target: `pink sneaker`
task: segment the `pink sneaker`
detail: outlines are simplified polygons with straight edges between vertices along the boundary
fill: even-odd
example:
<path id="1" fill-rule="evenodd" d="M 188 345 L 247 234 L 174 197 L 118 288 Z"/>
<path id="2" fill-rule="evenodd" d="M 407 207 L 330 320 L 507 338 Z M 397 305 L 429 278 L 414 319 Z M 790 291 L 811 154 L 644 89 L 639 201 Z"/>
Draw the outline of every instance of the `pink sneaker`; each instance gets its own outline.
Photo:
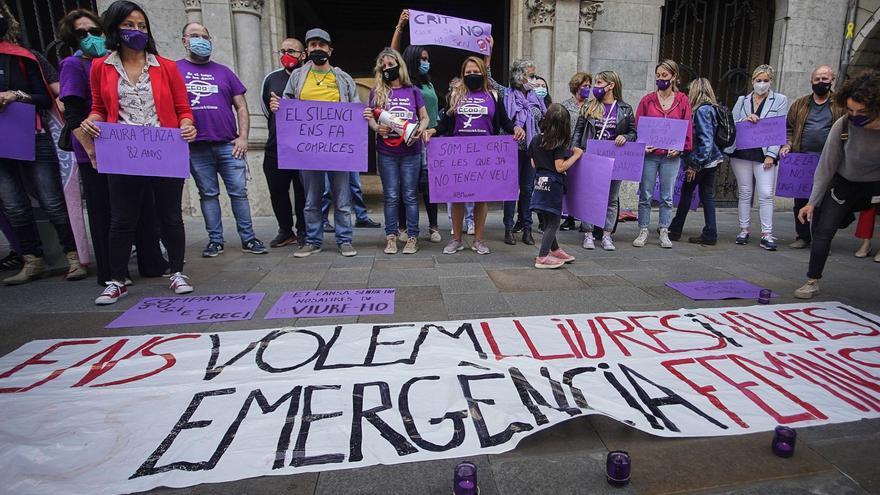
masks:
<path id="1" fill-rule="evenodd" d="M 550 256 L 551 256 L 566 263 L 570 263 L 575 261 L 575 257 L 568 254 L 563 249 L 559 248 L 559 249 L 550 252 Z"/>
<path id="2" fill-rule="evenodd" d="M 536 257 L 534 267 L 540 269 L 556 269 L 561 267 L 565 264 L 562 260 L 558 259 L 551 255 L 548 255 L 544 257 Z"/>

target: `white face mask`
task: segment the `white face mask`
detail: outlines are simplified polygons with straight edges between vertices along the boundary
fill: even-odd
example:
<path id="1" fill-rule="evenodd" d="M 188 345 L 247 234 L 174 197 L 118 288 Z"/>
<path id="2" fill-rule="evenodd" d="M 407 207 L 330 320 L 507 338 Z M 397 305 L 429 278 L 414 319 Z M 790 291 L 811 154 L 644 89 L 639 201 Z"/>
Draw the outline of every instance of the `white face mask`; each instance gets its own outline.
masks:
<path id="1" fill-rule="evenodd" d="M 769 92 L 771 86 L 771 82 L 754 82 L 753 85 L 754 92 L 759 95 L 763 95 Z"/>

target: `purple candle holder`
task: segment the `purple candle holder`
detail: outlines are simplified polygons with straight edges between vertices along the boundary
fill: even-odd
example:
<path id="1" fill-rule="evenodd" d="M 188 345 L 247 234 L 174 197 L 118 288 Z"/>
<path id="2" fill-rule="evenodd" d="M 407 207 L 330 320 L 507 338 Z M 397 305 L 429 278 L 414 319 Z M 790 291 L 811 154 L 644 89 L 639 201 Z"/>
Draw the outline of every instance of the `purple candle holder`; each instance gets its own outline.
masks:
<path id="1" fill-rule="evenodd" d="M 477 483 L 477 468 L 472 462 L 461 462 L 455 467 L 454 474 L 453 495 L 477 495 L 479 491 Z"/>
<path id="2" fill-rule="evenodd" d="M 772 295 L 772 291 L 769 289 L 761 289 L 759 293 L 758 302 L 760 304 L 770 304 Z"/>
<path id="3" fill-rule="evenodd" d="M 631 472 L 631 460 L 629 454 L 624 451 L 612 451 L 608 453 L 606 467 L 607 481 L 611 486 L 622 487 L 629 483 Z"/>
<path id="4" fill-rule="evenodd" d="M 775 429 L 771 447 L 774 454 L 779 457 L 788 458 L 792 456 L 795 450 L 796 438 L 796 431 L 791 428 L 783 426 L 777 426 Z"/>

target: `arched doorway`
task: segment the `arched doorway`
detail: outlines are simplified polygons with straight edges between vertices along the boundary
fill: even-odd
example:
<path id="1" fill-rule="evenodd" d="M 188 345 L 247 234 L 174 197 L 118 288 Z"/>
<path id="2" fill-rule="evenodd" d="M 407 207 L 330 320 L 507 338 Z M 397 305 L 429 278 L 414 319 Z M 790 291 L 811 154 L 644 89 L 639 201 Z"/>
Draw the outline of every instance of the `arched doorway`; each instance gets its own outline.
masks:
<path id="1" fill-rule="evenodd" d="M 853 47 L 853 55 L 849 67 L 849 73 L 852 74 L 864 69 L 876 69 L 880 68 L 880 6 L 861 29 L 855 37 Z"/>
<path id="2" fill-rule="evenodd" d="M 6 3 L 22 26 L 22 41 L 23 46 L 43 52 L 51 62 L 56 65 L 60 59 L 70 54 L 57 40 L 57 33 L 58 23 L 67 12 L 79 8 L 87 9 L 97 12 L 96 0 L 14 0 Z"/>

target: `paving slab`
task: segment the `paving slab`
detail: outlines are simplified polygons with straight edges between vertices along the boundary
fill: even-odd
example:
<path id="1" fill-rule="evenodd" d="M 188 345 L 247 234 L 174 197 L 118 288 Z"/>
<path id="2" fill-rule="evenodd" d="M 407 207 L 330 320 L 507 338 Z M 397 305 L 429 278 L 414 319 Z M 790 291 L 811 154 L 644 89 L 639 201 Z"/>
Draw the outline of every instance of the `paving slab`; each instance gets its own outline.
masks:
<path id="1" fill-rule="evenodd" d="M 517 316 L 529 316 L 553 314 L 576 314 L 600 311 L 614 304 L 613 302 L 604 297 L 600 289 L 581 289 L 577 290 L 562 290 L 535 292 L 516 292 L 504 293 L 503 295 L 509 306 Z"/>
<path id="2" fill-rule="evenodd" d="M 877 445 L 880 441 L 880 431 L 873 434 L 869 434 L 855 438 L 846 438 L 812 441 L 807 444 L 810 449 L 814 450 L 831 463 L 839 470 L 859 484 L 863 489 L 872 494 L 880 494 L 880 450 Z M 801 445 L 799 445 L 795 454 L 799 454 Z"/>
<path id="3" fill-rule="evenodd" d="M 501 493 L 509 495 L 560 494 L 582 495 L 605 494 L 631 494 L 638 493 L 634 484 L 621 488 L 613 487 L 607 483 L 605 471 L 605 459 L 608 452 L 602 451 L 536 456 L 521 459 L 490 457 L 490 465 L 495 479 Z"/>
<path id="4" fill-rule="evenodd" d="M 532 268 L 487 270 L 489 276 L 501 292 L 525 292 L 532 291 L 578 289 L 585 288 L 585 284 L 575 276 L 565 270 L 539 270 Z"/>
<path id="5" fill-rule="evenodd" d="M 159 488 L 145 492 L 137 492 L 146 495 L 260 495 L 264 494 L 307 495 L 314 494 L 318 478 L 318 473 L 306 473 L 308 474 L 268 476 L 259 477 L 223 483 L 204 484 L 183 488 Z"/>
<path id="6" fill-rule="evenodd" d="M 868 493 L 855 482 L 843 475 L 837 474 L 827 474 L 823 475 L 774 480 L 762 483 L 750 484 L 728 488 L 714 489 L 706 491 L 689 492 L 694 495 L 764 495 L 768 494 L 779 495 L 800 495 L 804 494 L 817 495 L 867 495 Z"/>
<path id="7" fill-rule="evenodd" d="M 481 293 L 491 293 L 498 292 L 497 286 L 484 274 L 483 275 L 473 276 L 443 276 L 439 277 L 441 291 L 444 293 L 456 293 L 460 294 Z"/>

